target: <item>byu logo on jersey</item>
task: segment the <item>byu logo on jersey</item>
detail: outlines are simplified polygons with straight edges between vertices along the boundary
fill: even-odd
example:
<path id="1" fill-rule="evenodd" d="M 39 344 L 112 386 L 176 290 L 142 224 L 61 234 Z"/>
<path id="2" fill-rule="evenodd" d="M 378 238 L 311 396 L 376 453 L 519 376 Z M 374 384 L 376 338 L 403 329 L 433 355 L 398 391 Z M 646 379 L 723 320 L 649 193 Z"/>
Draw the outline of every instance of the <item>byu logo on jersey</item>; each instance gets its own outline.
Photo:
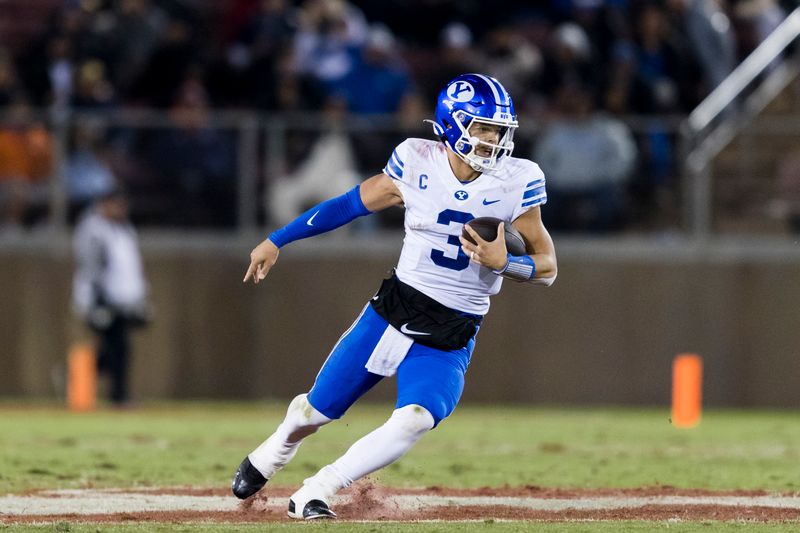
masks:
<path id="1" fill-rule="evenodd" d="M 463 190 L 459 190 L 454 193 L 454 197 L 458 200 L 462 201 L 467 200 L 469 196 L 467 192 Z"/>
<path id="2" fill-rule="evenodd" d="M 448 88 L 447 93 L 450 98 L 458 102 L 468 102 L 472 100 L 475 94 L 475 91 L 473 87 L 470 83 L 463 81 L 457 81 Z"/>

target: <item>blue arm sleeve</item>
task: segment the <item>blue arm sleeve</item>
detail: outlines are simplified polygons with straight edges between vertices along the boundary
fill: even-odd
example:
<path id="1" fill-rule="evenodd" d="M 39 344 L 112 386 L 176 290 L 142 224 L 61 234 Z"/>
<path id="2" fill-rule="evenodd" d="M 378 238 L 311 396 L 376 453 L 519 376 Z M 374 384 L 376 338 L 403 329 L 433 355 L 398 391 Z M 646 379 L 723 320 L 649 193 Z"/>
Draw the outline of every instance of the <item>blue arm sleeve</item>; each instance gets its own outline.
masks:
<path id="1" fill-rule="evenodd" d="M 310 209 L 284 227 L 273 232 L 268 238 L 279 248 L 291 242 L 333 230 L 357 218 L 371 213 L 364 205 L 360 196 L 360 186 L 356 186 L 345 194 L 325 201 Z"/>

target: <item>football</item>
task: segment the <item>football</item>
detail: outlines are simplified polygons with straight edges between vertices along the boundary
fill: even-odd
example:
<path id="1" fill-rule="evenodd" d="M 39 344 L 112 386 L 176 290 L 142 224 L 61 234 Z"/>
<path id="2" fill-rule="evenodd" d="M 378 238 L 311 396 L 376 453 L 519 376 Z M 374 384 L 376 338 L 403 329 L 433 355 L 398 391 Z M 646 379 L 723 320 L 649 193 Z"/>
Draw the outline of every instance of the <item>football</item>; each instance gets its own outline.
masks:
<path id="1" fill-rule="evenodd" d="M 468 225 L 482 238 L 487 241 L 493 241 L 497 236 L 497 229 L 502 220 L 494 217 L 480 217 L 467 222 L 464 226 Z M 504 229 L 506 245 L 507 251 L 513 255 L 517 256 L 526 255 L 526 245 L 522 236 L 517 229 L 512 226 L 510 222 L 505 222 Z M 461 235 L 468 241 L 474 244 L 476 243 L 464 227 Z"/>

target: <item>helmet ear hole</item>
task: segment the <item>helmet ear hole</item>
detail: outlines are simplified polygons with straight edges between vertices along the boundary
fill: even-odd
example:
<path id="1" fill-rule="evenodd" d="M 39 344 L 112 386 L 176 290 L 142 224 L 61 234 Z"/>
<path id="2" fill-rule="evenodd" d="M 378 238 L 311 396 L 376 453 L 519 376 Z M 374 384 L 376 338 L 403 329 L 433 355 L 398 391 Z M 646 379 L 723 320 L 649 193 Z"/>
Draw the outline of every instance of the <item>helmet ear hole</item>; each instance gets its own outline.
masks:
<path id="1" fill-rule="evenodd" d="M 450 130 L 454 127 L 453 126 L 450 122 L 446 120 L 442 120 L 443 123 L 445 127 L 444 130 L 440 125 L 438 128 L 436 132 L 441 140 L 446 142 L 446 131 Z"/>

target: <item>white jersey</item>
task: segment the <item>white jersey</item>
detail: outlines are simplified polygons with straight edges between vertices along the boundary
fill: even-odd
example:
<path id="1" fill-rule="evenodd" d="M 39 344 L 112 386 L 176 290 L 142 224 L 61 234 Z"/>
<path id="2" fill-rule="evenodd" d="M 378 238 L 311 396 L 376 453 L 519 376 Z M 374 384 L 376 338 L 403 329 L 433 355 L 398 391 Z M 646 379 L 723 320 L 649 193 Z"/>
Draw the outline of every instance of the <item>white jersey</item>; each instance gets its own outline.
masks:
<path id="1" fill-rule="evenodd" d="M 113 221 L 90 209 L 77 225 L 74 238 L 74 249 L 78 267 L 75 273 L 73 284 L 73 302 L 77 312 L 85 317 L 96 302 L 96 291 L 100 290 L 106 304 L 120 311 L 142 308 L 147 295 L 147 283 L 145 279 L 136 231 L 130 223 Z"/>
<path id="2" fill-rule="evenodd" d="M 503 278 L 490 269 L 471 262 L 462 249 L 458 237 L 462 232 L 464 223 L 474 218 L 488 216 L 511 222 L 531 208 L 546 203 L 545 178 L 538 165 L 528 160 L 509 157 L 500 169 L 487 172 L 470 182 L 460 182 L 452 172 L 447 156 L 447 149 L 443 142 L 411 138 L 398 145 L 383 171 L 393 179 L 401 192 L 405 207 L 405 231 L 404 244 L 396 271 L 399 279 L 449 308 L 470 314 L 483 315 L 489 310 L 489 298 L 500 290 Z"/>

